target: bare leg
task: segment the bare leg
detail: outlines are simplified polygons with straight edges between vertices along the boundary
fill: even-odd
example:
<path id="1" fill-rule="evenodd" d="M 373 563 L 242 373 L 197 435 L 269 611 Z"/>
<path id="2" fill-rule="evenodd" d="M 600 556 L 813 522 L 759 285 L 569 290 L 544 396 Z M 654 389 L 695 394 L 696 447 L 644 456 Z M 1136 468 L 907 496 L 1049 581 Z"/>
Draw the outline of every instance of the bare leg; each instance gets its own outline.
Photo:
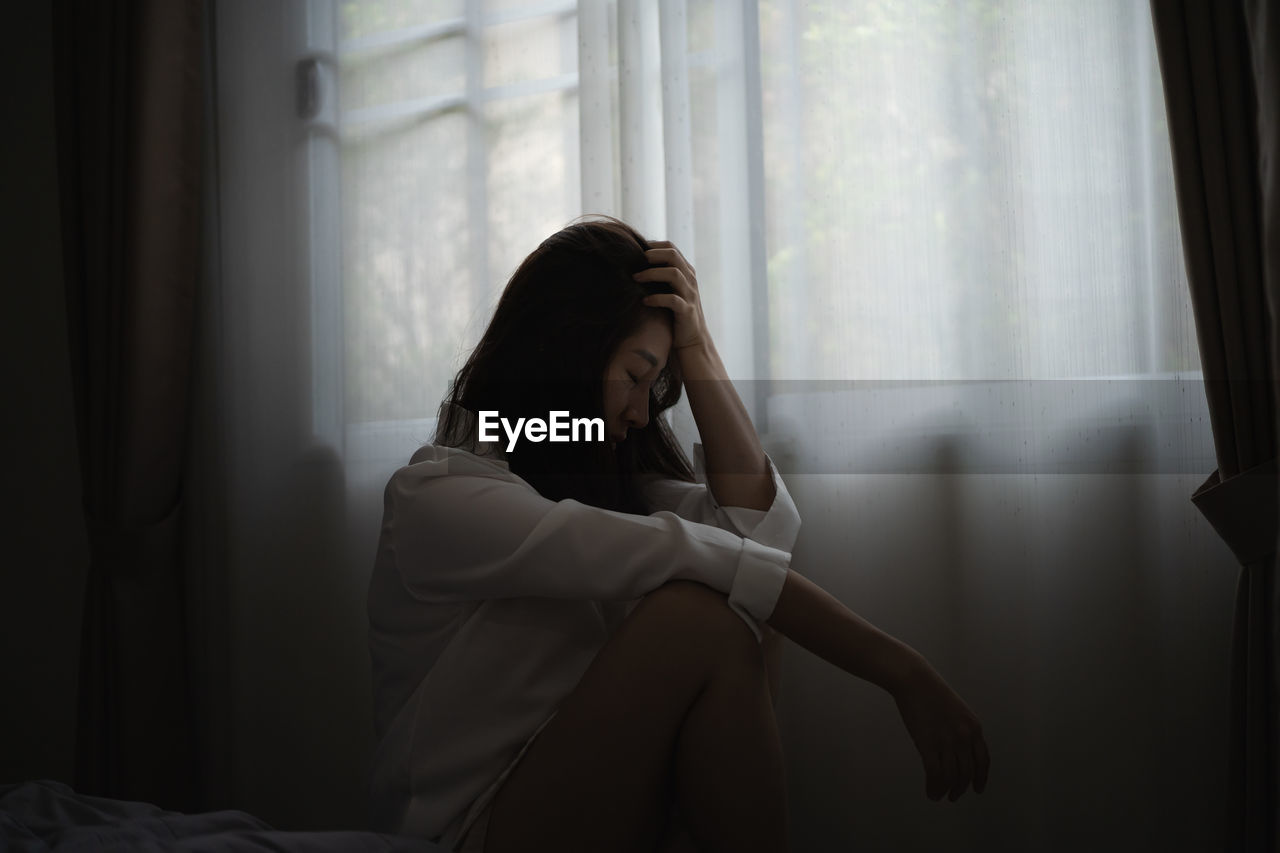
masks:
<path id="1" fill-rule="evenodd" d="M 786 812 L 781 753 L 760 645 L 719 593 L 695 583 L 674 581 L 646 597 L 611 638 L 498 793 L 490 815 L 486 853 L 535 850 L 652 851 L 658 846 L 672 796 L 677 797 L 694 842 L 701 851 L 781 851 L 786 849 Z"/>
<path id="2" fill-rule="evenodd" d="M 785 850 L 785 797 L 782 755 L 764 662 L 761 658 L 751 661 L 751 670 L 738 676 L 711 679 L 686 716 L 676 749 L 676 779 L 677 793 L 692 840 L 704 851 Z M 764 820 L 747 817 L 765 815 Z"/>

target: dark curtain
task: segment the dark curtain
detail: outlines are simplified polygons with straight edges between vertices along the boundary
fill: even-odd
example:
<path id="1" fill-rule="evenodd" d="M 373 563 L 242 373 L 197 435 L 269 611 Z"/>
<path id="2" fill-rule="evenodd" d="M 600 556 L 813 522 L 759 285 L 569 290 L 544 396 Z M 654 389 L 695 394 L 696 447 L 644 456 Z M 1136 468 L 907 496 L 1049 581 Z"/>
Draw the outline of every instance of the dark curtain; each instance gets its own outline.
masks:
<path id="1" fill-rule="evenodd" d="M 1184 252 L 1219 467 L 1191 498 L 1240 561 L 1232 644 L 1226 850 L 1233 851 L 1275 851 L 1280 834 L 1280 769 L 1278 765 L 1280 620 L 1275 581 L 1277 544 L 1276 381 L 1280 376 L 1276 313 L 1280 271 L 1277 261 L 1276 169 L 1280 151 L 1276 137 L 1277 11 L 1269 0 L 1151 0 L 1168 116 Z"/>
<path id="2" fill-rule="evenodd" d="M 75 788 L 84 793 L 149 801 L 177 810 L 190 810 L 198 781 L 183 583 L 182 525 L 195 307 L 199 273 L 203 120 L 201 3 L 188 0 L 55 0 L 53 18 L 59 178 L 65 282 L 84 509 L 90 541 L 81 648 Z"/>

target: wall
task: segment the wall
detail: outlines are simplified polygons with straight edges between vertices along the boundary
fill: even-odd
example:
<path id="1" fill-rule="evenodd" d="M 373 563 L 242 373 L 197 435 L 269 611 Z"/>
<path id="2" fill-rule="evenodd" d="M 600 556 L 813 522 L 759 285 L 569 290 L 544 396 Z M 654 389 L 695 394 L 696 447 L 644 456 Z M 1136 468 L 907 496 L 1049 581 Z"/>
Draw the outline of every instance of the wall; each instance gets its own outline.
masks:
<path id="1" fill-rule="evenodd" d="M 1202 382 L 1170 379 L 1114 382 L 980 383 L 794 396 L 789 409 L 796 422 L 842 423 L 845 430 L 816 439 L 796 434 L 787 481 L 805 522 L 792 564 L 873 623 L 921 651 L 982 719 L 992 758 L 989 787 L 955 802 L 927 800 L 920 759 L 889 695 L 789 645 L 779 706 L 796 850 L 1211 850 L 1224 838 L 1230 638 L 1238 564 L 1189 499 L 1213 463 Z M 983 422 L 948 431 L 953 410 Z"/>

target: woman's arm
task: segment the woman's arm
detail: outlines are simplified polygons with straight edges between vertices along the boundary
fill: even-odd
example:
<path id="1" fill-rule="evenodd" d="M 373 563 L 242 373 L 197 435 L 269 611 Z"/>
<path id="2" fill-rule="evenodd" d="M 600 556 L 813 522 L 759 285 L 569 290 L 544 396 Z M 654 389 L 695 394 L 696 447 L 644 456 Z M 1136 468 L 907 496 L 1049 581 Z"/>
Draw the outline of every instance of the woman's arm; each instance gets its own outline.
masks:
<path id="1" fill-rule="evenodd" d="M 647 305 L 671 309 L 675 318 L 672 357 L 678 358 L 691 408 L 701 439 L 706 459 L 708 487 L 720 505 L 768 510 L 775 497 L 773 480 L 763 449 L 745 408 L 731 382 L 707 329 L 701 305 L 694 269 L 671 242 L 653 241 L 645 256 L 653 266 L 634 275 L 638 281 L 662 281 L 671 285 L 675 293 L 651 295 L 645 299 Z"/>
<path id="2" fill-rule="evenodd" d="M 775 491 L 765 454 L 745 407 L 730 380 L 714 344 L 708 335 L 703 341 L 676 350 L 691 408 L 705 452 L 708 486 L 721 505 L 766 510 L 774 503 Z"/>
<path id="3" fill-rule="evenodd" d="M 970 783 L 979 794 L 985 788 L 989 766 L 989 755 L 978 718 L 918 652 L 867 622 L 812 582 L 790 570 L 768 624 L 798 644 L 849 673 L 880 686 L 892 695 L 905 725 L 922 758 L 926 774 L 926 795 L 936 800 L 949 791 L 952 802 L 959 797 Z"/>
<path id="4" fill-rule="evenodd" d="M 793 569 L 788 574 L 768 624 L 813 653 L 849 673 L 879 686 L 892 694 L 901 689 L 921 668 L 929 666 L 914 649 L 880 630 L 851 611 L 835 598 Z"/>

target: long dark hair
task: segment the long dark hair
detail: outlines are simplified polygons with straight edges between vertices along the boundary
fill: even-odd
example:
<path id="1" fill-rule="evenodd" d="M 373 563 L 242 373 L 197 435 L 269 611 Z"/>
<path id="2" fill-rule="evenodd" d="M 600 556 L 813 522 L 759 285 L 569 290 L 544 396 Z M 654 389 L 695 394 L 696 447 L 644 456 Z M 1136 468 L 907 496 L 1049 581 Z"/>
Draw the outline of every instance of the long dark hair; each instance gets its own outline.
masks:
<path id="1" fill-rule="evenodd" d="M 459 447 L 467 440 L 472 414 L 491 409 L 513 422 L 519 417 L 547 418 L 550 411 L 567 411 L 574 417 L 605 417 L 602 394 L 606 365 L 620 342 L 634 333 L 649 316 L 672 321 L 669 310 L 643 305 L 646 295 L 673 292 L 665 282 L 636 282 L 631 275 L 649 266 L 645 253 L 650 245 L 634 228 L 608 216 L 573 223 L 548 238 L 519 265 L 506 286 L 485 333 L 456 376 L 440 408 L 434 444 Z M 612 450 L 606 442 L 518 442 L 507 455 L 508 467 L 550 500 L 572 499 L 598 507 L 642 514 L 649 511 L 638 487 L 637 475 L 656 474 L 692 482 L 691 466 L 661 414 L 679 401 L 683 388 L 677 360 L 671 357 L 649 391 L 650 422 Z"/>

